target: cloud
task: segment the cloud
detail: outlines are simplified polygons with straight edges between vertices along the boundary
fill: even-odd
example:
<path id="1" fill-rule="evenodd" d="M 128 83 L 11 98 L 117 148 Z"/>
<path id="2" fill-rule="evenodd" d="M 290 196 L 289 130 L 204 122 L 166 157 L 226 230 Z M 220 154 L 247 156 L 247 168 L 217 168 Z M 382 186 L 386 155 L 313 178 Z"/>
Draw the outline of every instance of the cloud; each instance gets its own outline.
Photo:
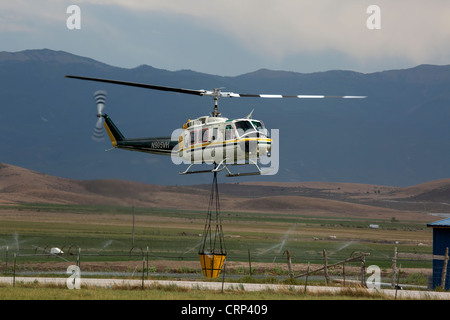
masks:
<path id="1" fill-rule="evenodd" d="M 32 31 L 37 26 L 41 27 L 54 25 L 56 23 L 63 23 L 67 17 L 65 14 L 66 7 L 70 4 L 64 5 L 65 1 L 45 0 L 41 1 L 19 0 L 14 1 L 4 1 L 0 2 L 0 32 Z"/>
<path id="2" fill-rule="evenodd" d="M 22 48 L 32 44 L 67 50 L 77 49 L 74 53 L 87 55 L 105 62 L 128 67 L 144 63 L 169 69 L 190 68 L 204 72 L 218 72 L 218 61 L 227 61 L 228 65 L 222 67 L 222 73 L 248 71 L 257 67 L 275 68 L 280 66 L 295 71 L 298 64 L 339 68 L 344 64 L 358 71 L 373 71 L 384 64 L 386 69 L 401 64 L 415 65 L 423 63 L 448 64 L 450 59 L 450 2 L 446 0 L 376 0 L 319 0 L 315 1 L 275 0 L 154 0 L 150 1 L 134 0 L 18 0 L 0 2 L 0 35 L 4 35 L 2 42 L 8 41 L 4 47 L 13 47 L 12 43 L 20 43 Z M 67 7 L 73 3 L 81 7 L 82 27 L 80 32 L 68 33 L 66 29 Z M 381 8 L 381 30 L 369 30 L 366 25 L 369 15 L 366 8 L 375 3 Z"/>
<path id="3" fill-rule="evenodd" d="M 206 28 L 214 29 L 223 36 L 234 38 L 247 50 L 268 56 L 274 59 L 282 59 L 291 55 L 324 51 L 329 49 L 344 53 L 362 62 L 383 57 L 401 57 L 419 63 L 433 60 L 447 63 L 449 58 L 450 20 L 448 16 L 450 12 L 450 2 L 443 0 L 424 1 L 420 0 L 379 0 L 375 2 L 381 8 L 381 30 L 368 30 L 366 22 L 370 15 L 366 11 L 373 1 L 350 0 L 340 1 L 331 0 L 305 1 L 282 0 L 278 1 L 266 0 L 229 0 L 225 2 L 216 0 L 178 1 L 156 0 L 152 1 L 124 0 L 112 0 L 114 4 L 130 10 L 140 11 L 144 10 L 192 17 Z"/>

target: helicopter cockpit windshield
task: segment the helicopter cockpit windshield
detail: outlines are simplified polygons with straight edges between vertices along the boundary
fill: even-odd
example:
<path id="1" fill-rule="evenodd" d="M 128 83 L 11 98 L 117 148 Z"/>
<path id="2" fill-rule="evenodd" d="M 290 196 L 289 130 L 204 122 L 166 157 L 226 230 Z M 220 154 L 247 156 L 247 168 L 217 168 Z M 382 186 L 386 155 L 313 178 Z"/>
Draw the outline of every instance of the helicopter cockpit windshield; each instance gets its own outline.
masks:
<path id="1" fill-rule="evenodd" d="M 236 121 L 235 124 L 236 129 L 240 134 L 240 136 L 251 131 L 255 131 L 255 129 L 251 123 L 251 122 L 246 120 Z"/>
<path id="2" fill-rule="evenodd" d="M 261 134 L 265 136 L 269 137 L 268 134 L 267 130 L 264 125 L 261 121 L 253 120 L 240 120 L 235 122 L 235 126 L 238 133 L 241 138 L 245 136 L 248 137 L 260 137 Z"/>

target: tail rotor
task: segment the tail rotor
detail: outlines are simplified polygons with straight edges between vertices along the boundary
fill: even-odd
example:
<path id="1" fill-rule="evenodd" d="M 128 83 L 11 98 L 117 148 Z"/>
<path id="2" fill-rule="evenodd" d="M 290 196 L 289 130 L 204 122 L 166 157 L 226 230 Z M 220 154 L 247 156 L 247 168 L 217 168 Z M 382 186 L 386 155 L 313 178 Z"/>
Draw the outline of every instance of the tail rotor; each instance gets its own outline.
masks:
<path id="1" fill-rule="evenodd" d="M 100 90 L 99 90 L 94 93 L 94 98 L 97 105 L 97 115 L 98 119 L 96 123 L 92 137 L 93 141 L 103 141 L 104 139 L 103 120 L 103 116 L 102 112 L 105 107 L 106 99 L 106 91 Z"/>

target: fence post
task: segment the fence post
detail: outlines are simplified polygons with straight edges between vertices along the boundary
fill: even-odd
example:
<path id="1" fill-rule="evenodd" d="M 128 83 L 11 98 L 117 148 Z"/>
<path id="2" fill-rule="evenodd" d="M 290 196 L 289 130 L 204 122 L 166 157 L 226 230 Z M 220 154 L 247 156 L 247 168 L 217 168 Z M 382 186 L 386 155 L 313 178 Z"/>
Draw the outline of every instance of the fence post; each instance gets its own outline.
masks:
<path id="1" fill-rule="evenodd" d="M 222 295 L 224 291 L 224 283 L 226 268 L 226 261 L 227 263 L 226 258 L 224 261 L 223 270 L 222 285 L 221 291 Z"/>
<path id="2" fill-rule="evenodd" d="M 325 249 L 323 250 L 324 264 L 324 274 L 326 282 L 326 285 L 328 285 L 329 281 L 328 267 L 327 260 L 327 254 Z"/>
<path id="3" fill-rule="evenodd" d="M 149 266 L 148 268 L 149 262 L 149 249 L 147 245 L 146 252 L 146 274 L 148 278 L 148 276 L 149 270 L 148 272 Z"/>
<path id="4" fill-rule="evenodd" d="M 248 254 L 249 270 L 249 275 L 252 276 L 251 260 L 250 249 L 248 249 Z"/>
<path id="5" fill-rule="evenodd" d="M 6 250 L 5 265 L 6 263 L 5 268 L 5 273 L 7 276 L 8 272 L 8 254 L 9 248 L 10 247 L 6 246 Z"/>
<path id="6" fill-rule="evenodd" d="M 345 288 L 346 284 L 346 280 L 345 265 L 345 261 L 343 264 L 343 285 Z"/>
<path id="7" fill-rule="evenodd" d="M 77 261 L 77 265 L 81 270 L 81 249 L 79 246 L 78 250 Z"/>
<path id="8" fill-rule="evenodd" d="M 308 264 L 307 269 L 305 283 L 304 292 L 306 295 L 307 285 L 308 279 L 310 266 L 310 262 L 308 260 Z"/>
<path id="9" fill-rule="evenodd" d="M 445 290 L 445 284 L 446 280 L 447 268 L 449 257 L 449 250 L 447 246 L 445 253 L 443 267 L 441 279 L 441 285 L 443 290 Z"/>
<path id="10" fill-rule="evenodd" d="M 365 288 L 366 286 L 365 276 L 366 274 L 365 261 L 365 257 L 363 254 L 361 257 L 361 286 Z"/>
<path id="11" fill-rule="evenodd" d="M 286 250 L 287 256 L 287 261 L 288 265 L 289 275 L 291 279 L 294 278 L 293 270 L 292 269 L 291 258 L 289 250 Z"/>
<path id="12" fill-rule="evenodd" d="M 135 230 L 135 208 L 133 204 L 132 211 L 132 237 L 131 242 L 132 240 L 132 250 L 134 247 Z"/>
<path id="13" fill-rule="evenodd" d="M 15 273 L 16 269 L 16 253 L 14 253 L 14 257 L 13 272 L 13 287 L 15 287 L 15 275 L 16 271 Z"/>
<path id="14" fill-rule="evenodd" d="M 142 265 L 142 290 L 144 290 L 144 281 L 145 275 L 144 277 L 145 273 L 145 257 L 146 256 L 142 255 L 143 256 Z"/>
<path id="15" fill-rule="evenodd" d="M 397 257 L 398 253 L 397 251 L 397 247 L 395 247 L 394 252 L 394 256 L 392 262 L 392 278 L 391 285 L 393 289 L 395 286 L 396 279 L 397 267 Z"/>
<path id="16" fill-rule="evenodd" d="M 401 263 L 400 266 L 398 270 L 397 281 L 396 280 L 395 293 L 395 301 L 397 298 L 397 292 L 399 288 L 399 282 L 401 270 Z"/>

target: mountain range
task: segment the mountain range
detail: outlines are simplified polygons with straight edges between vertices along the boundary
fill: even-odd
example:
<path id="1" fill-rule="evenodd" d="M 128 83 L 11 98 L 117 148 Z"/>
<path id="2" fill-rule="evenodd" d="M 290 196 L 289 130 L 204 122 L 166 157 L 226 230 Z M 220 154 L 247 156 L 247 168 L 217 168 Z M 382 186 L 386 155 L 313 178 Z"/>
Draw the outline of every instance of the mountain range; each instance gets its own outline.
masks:
<path id="1" fill-rule="evenodd" d="M 209 98 L 82 81 L 65 78 L 67 74 L 114 79 L 193 89 L 225 88 L 224 90 L 242 93 L 350 95 L 366 95 L 367 99 L 254 99 L 220 99 L 220 110 L 225 117 L 232 118 L 247 116 L 254 108 L 253 117 L 262 120 L 269 129 L 279 129 L 280 161 L 277 175 L 240 178 L 220 178 L 222 182 L 303 182 L 307 181 L 328 182 L 346 182 L 405 187 L 450 177 L 449 161 L 450 157 L 450 65 L 421 65 L 408 69 L 382 71 L 368 74 L 342 70 L 312 73 L 300 73 L 262 69 L 254 72 L 230 77 L 200 73 L 190 70 L 168 71 L 144 65 L 129 69 L 111 66 L 95 60 L 65 52 L 46 49 L 15 52 L 0 52 L 0 161 L 55 176 L 81 180 L 114 179 L 161 185 L 208 184 L 212 178 L 208 175 L 178 175 L 185 168 L 174 164 L 168 157 L 111 149 L 110 141 L 94 142 L 91 137 L 97 118 L 93 93 L 97 90 L 106 90 L 108 94 L 105 112 L 112 118 L 125 135 L 131 137 L 164 136 L 169 135 L 187 120 L 210 114 L 214 101 Z"/>

